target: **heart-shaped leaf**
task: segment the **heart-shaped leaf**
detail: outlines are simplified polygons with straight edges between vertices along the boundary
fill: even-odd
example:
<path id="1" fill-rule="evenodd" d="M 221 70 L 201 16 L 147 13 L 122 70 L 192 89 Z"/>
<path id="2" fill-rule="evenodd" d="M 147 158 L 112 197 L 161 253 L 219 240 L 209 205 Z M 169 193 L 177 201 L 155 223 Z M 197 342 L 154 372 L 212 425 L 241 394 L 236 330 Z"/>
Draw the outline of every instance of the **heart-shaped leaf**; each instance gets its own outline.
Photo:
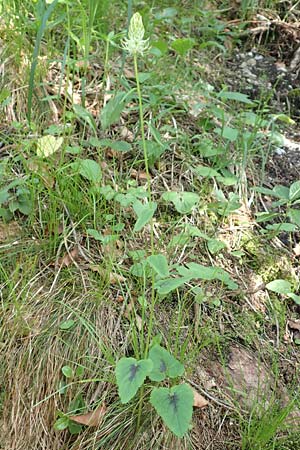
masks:
<path id="1" fill-rule="evenodd" d="M 134 232 L 140 231 L 151 219 L 156 211 L 157 205 L 155 202 L 149 202 L 145 204 L 138 200 L 136 200 L 133 204 L 133 208 L 137 216 L 137 220 L 134 227 Z"/>
<path id="2" fill-rule="evenodd" d="M 169 201 L 173 203 L 175 208 L 179 213 L 183 214 L 190 213 L 199 200 L 199 195 L 195 193 L 191 192 L 181 192 L 169 191 L 171 192 L 166 192 L 162 195 L 162 199 L 166 201 Z"/>
<path id="3" fill-rule="evenodd" d="M 61 146 L 63 142 L 63 138 L 61 137 L 56 137 L 51 135 L 47 135 L 42 137 L 37 140 L 37 156 L 43 157 L 47 157 L 58 151 Z"/>
<path id="4" fill-rule="evenodd" d="M 153 406 L 169 428 L 176 436 L 181 437 L 185 434 L 188 429 L 192 417 L 194 397 L 192 388 L 186 384 L 182 384 L 172 387 L 171 389 L 160 387 L 162 388 L 154 388 L 151 394 L 150 401 Z"/>
<path id="5" fill-rule="evenodd" d="M 184 370 L 184 366 L 176 359 L 165 349 L 159 345 L 154 345 L 151 349 L 149 353 L 149 358 L 153 363 L 153 368 L 148 377 L 153 381 L 163 381 L 168 375 L 170 378 L 174 378 L 183 374 Z"/>
<path id="6" fill-rule="evenodd" d="M 165 256 L 161 254 L 157 254 L 159 255 L 152 255 L 147 258 L 147 260 L 149 264 L 161 278 L 165 278 L 169 276 L 169 271 L 168 262 Z"/>
<path id="7" fill-rule="evenodd" d="M 81 176 L 82 176 L 91 182 L 98 185 L 102 177 L 102 172 L 100 166 L 96 161 L 89 159 L 85 159 L 83 160 L 79 160 L 75 162 L 76 166 L 78 162 L 78 169 Z"/>
<path id="8" fill-rule="evenodd" d="M 152 361 L 150 359 L 146 359 L 138 361 L 134 358 L 129 358 L 123 357 L 117 363 L 115 371 L 118 388 L 118 392 L 122 403 L 126 403 L 130 401 L 134 396 L 139 388 L 143 383 L 147 375 L 151 372 L 153 365 Z"/>

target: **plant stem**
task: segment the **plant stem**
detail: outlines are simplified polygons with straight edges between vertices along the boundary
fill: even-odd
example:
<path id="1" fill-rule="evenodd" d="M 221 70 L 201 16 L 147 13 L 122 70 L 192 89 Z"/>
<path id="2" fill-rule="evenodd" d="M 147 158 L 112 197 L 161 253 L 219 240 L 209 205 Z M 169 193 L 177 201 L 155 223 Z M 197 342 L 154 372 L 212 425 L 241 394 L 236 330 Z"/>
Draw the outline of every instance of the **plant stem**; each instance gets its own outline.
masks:
<path id="1" fill-rule="evenodd" d="M 139 77 L 137 60 L 137 56 L 135 53 L 133 56 L 137 91 L 139 104 L 139 114 L 141 134 L 145 165 L 145 169 L 147 177 L 147 185 L 149 201 L 151 201 L 151 179 L 149 171 L 149 167 L 147 150 L 145 133 L 144 126 L 144 120 L 142 98 Z M 154 278 L 154 273 L 152 276 L 151 295 L 151 299 L 150 314 L 146 344 L 144 350 L 142 348 L 142 353 L 144 353 L 144 357 L 147 358 L 151 338 L 154 316 L 155 301 Z M 137 430 L 139 430 L 141 419 L 142 411 L 142 407 L 143 403 L 142 400 L 144 393 L 144 385 L 140 392 L 138 415 L 137 422 Z M 150 234 L 151 254 L 154 255 L 154 238 L 153 223 L 153 219 L 151 219 L 150 226 Z M 141 346 L 144 347 L 144 336 L 142 331 L 141 341 Z M 142 318 L 146 317 L 145 316 L 145 304 L 143 304 Z"/>

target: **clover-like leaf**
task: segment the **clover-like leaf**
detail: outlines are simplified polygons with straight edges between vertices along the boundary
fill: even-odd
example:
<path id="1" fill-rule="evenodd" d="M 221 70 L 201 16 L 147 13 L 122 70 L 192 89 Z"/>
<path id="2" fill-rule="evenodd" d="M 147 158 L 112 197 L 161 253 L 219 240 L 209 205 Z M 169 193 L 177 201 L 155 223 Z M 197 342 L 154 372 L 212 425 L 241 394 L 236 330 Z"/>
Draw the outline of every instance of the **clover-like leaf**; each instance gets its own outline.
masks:
<path id="1" fill-rule="evenodd" d="M 184 366 L 165 349 L 159 345 L 155 345 L 150 349 L 149 356 L 153 364 L 153 368 L 148 377 L 153 381 L 163 381 L 168 375 L 170 378 L 174 378 L 183 374 L 184 370 Z"/>
<path id="2" fill-rule="evenodd" d="M 137 391 L 139 387 L 143 384 L 146 377 L 152 370 L 153 364 L 150 359 L 139 360 L 139 361 L 134 358 L 129 358 L 123 357 L 117 363 L 115 371 L 118 388 L 118 392 L 122 403 L 127 403 L 133 398 Z"/>
<path id="3" fill-rule="evenodd" d="M 162 388 L 154 388 L 151 394 L 150 399 L 151 404 L 153 405 L 157 412 L 162 418 L 168 427 L 176 436 L 181 437 L 185 434 L 189 427 L 193 411 L 194 396 L 192 388 L 186 384 L 183 384 L 172 387 L 171 389 L 160 387 Z"/>

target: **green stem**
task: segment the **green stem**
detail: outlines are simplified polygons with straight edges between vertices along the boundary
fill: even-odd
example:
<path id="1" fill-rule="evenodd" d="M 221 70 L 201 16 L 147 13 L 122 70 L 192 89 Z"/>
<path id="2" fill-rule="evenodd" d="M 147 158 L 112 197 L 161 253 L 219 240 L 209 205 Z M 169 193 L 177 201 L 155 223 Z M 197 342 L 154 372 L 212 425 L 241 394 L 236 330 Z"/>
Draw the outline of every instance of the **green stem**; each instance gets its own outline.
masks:
<path id="1" fill-rule="evenodd" d="M 145 165 L 145 169 L 147 177 L 147 185 L 149 201 L 151 201 L 151 179 L 149 171 L 149 167 L 147 150 L 145 133 L 144 124 L 144 119 L 142 99 L 139 77 L 137 59 L 137 54 L 134 54 L 134 68 L 135 72 L 136 84 L 137 91 L 139 104 L 139 114 L 142 143 Z M 151 298 L 150 316 L 149 320 L 148 331 L 145 348 L 144 349 L 144 357 L 147 358 L 150 344 L 153 324 L 154 317 L 155 301 L 154 278 L 154 274 L 152 275 Z M 142 400 L 144 393 L 144 385 L 140 392 L 140 397 L 138 413 L 137 424 L 137 430 L 139 430 L 141 419 L 142 411 L 142 407 L 143 403 Z M 153 219 L 151 219 L 150 226 L 150 232 L 151 254 L 154 255 L 154 238 L 153 223 Z M 142 330 L 142 339 L 141 346 L 144 347 L 144 336 Z M 142 317 L 145 318 L 144 304 L 143 309 Z"/>

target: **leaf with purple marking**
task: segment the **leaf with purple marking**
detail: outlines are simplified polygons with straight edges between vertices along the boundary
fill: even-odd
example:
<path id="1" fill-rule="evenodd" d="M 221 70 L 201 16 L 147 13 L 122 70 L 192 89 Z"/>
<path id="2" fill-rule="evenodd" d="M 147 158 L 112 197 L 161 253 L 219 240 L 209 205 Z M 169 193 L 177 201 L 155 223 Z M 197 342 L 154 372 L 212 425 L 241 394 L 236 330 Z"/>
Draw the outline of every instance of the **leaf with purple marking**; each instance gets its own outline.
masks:
<path id="1" fill-rule="evenodd" d="M 189 428 L 193 412 L 194 395 L 191 387 L 186 384 L 182 384 L 172 387 L 171 389 L 165 388 L 154 388 L 150 397 L 150 401 L 167 426 L 176 436 L 181 437 L 186 433 Z"/>
<path id="2" fill-rule="evenodd" d="M 115 371 L 118 388 L 118 392 L 122 403 L 126 403 L 130 401 L 134 396 L 139 388 L 144 382 L 145 379 L 152 369 L 153 365 L 152 361 L 149 359 L 137 360 L 134 358 L 129 358 L 123 357 L 117 363 Z"/>
<path id="3" fill-rule="evenodd" d="M 153 363 L 153 367 L 149 377 L 152 381 L 163 381 L 168 375 L 171 379 L 182 375 L 184 371 L 184 366 L 176 359 L 165 349 L 159 345 L 154 345 L 151 349 L 149 353 L 149 359 L 151 359 Z"/>

